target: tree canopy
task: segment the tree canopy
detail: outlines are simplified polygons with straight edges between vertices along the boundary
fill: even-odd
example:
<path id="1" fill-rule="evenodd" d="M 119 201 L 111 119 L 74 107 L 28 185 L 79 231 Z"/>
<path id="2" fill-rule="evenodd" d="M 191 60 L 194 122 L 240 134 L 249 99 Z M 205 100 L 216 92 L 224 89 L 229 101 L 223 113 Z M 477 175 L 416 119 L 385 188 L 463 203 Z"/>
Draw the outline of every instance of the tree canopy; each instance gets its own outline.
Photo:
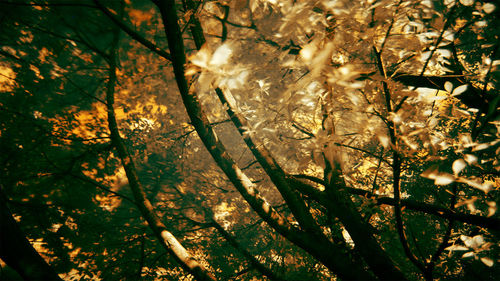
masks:
<path id="1" fill-rule="evenodd" d="M 494 280 L 499 275 L 499 249 L 500 127 L 499 96 L 500 66 L 500 8 L 491 0 L 319 0 L 315 1 L 275 0 L 0 0 L 0 178 L 0 280 L 455 280 Z"/>

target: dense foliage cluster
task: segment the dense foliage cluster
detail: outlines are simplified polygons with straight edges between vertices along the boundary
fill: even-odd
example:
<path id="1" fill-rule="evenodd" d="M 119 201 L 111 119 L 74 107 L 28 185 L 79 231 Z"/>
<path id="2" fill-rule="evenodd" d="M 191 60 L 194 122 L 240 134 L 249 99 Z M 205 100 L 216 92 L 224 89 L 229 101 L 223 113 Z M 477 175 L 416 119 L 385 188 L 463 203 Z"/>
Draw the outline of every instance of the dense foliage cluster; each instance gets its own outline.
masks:
<path id="1" fill-rule="evenodd" d="M 0 0 L 0 255 L 0 280 L 389 280 L 493 280 L 500 275 L 498 264 L 500 219 L 497 210 L 500 182 L 500 118 L 499 109 L 500 53 L 500 8 L 490 0 L 306 0 L 181 0 Z"/>

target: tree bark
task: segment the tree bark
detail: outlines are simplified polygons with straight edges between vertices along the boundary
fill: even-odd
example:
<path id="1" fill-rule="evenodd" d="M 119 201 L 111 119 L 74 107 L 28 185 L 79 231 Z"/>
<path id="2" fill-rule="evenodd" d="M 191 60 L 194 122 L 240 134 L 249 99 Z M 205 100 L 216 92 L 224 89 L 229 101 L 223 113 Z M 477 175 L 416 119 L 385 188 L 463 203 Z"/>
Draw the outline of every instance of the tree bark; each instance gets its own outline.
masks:
<path id="1" fill-rule="evenodd" d="M 115 50 L 113 49 L 110 56 L 107 59 L 110 69 L 106 92 L 106 98 L 108 118 L 108 126 L 111 133 L 111 140 L 118 153 L 125 171 L 131 189 L 136 203 L 142 215 L 161 244 L 182 267 L 193 275 L 198 280 L 215 280 L 211 273 L 192 256 L 187 251 L 171 232 L 168 231 L 166 226 L 156 214 L 153 206 L 147 197 L 138 177 L 134 162 L 120 136 L 113 106 L 114 102 L 114 91 L 116 80 L 116 63 Z M 115 35 L 114 43 L 116 48 L 118 35 Z"/>
<path id="2" fill-rule="evenodd" d="M 400 74 L 393 77 L 394 80 L 408 86 L 419 88 L 427 88 L 445 90 L 444 86 L 446 82 L 451 82 L 455 88 L 461 85 L 468 85 L 467 90 L 455 97 L 461 101 L 461 102 L 469 107 L 478 109 L 482 112 L 488 112 L 489 107 L 495 96 L 491 96 L 476 88 L 464 79 L 464 77 L 458 76 L 422 76 L 406 74 Z"/>
<path id="3" fill-rule="evenodd" d="M 451 219 L 465 223 L 482 227 L 494 230 L 500 230 L 500 219 L 496 217 L 487 217 L 478 215 L 461 213 L 448 208 L 409 199 L 401 199 L 401 206 L 407 209 L 437 216 L 446 219 Z M 327 200 L 326 194 L 313 186 L 304 182 L 293 176 L 287 176 L 287 180 L 289 180 L 291 185 L 302 193 L 324 206 L 328 204 L 325 200 Z M 351 194 L 358 195 L 374 200 L 374 203 L 380 205 L 387 205 L 394 206 L 396 203 L 394 198 L 385 196 L 376 195 L 367 190 L 352 188 L 348 188 L 347 192 Z"/>
<path id="4" fill-rule="evenodd" d="M 160 12 L 166 33 L 176 80 L 183 102 L 192 123 L 205 146 L 216 162 L 243 197 L 257 213 L 262 218 L 274 229 L 293 243 L 310 253 L 329 268 L 342 279 L 349 280 L 368 280 L 373 279 L 373 275 L 365 269 L 363 265 L 353 261 L 348 250 L 341 246 L 334 244 L 320 236 L 311 235 L 291 225 L 263 198 L 259 195 L 258 191 L 250 180 L 241 170 L 230 156 L 212 129 L 195 93 L 191 92 L 186 78 L 184 74 L 186 59 L 183 42 L 176 12 L 174 0 L 154 0 Z"/>
<path id="5" fill-rule="evenodd" d="M 22 231 L 13 217 L 7 205 L 8 201 L 2 190 L 0 188 L 0 257 L 6 264 L 12 268 L 25 280 L 62 280 L 54 270 L 39 254 L 30 243 Z"/>

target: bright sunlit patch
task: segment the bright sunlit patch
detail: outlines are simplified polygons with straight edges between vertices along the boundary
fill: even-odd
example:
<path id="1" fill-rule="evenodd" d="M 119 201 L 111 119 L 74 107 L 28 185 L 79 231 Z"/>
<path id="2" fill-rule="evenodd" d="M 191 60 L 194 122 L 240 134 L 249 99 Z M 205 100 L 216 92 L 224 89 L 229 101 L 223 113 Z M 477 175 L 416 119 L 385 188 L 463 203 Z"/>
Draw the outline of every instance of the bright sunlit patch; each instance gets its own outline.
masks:
<path id="1" fill-rule="evenodd" d="M 467 6 L 472 6 L 474 4 L 474 0 L 461 0 L 459 1 L 462 5 Z"/>
<path id="2" fill-rule="evenodd" d="M 128 13 L 133 24 L 137 26 L 143 23 L 143 22 L 147 22 L 151 20 L 153 14 L 149 11 L 143 11 L 136 9 L 130 9 L 130 11 Z"/>
<path id="3" fill-rule="evenodd" d="M 345 241 L 352 247 L 356 246 L 355 245 L 354 242 L 351 237 L 347 230 L 343 227 L 342 228 L 342 235 Z"/>
<path id="4" fill-rule="evenodd" d="M 226 228 L 228 228 L 229 227 L 231 223 L 227 220 L 226 221 L 226 217 L 230 216 L 231 214 L 236 208 L 233 206 L 228 205 L 226 202 L 222 202 L 221 204 L 216 207 L 215 212 L 215 219 L 220 222 L 222 222 L 222 225 Z"/>
<path id="5" fill-rule="evenodd" d="M 14 72 L 11 68 L 3 66 L 0 66 L 0 91 L 11 91 L 15 83 L 16 74 Z"/>
<path id="6" fill-rule="evenodd" d="M 226 64 L 229 60 L 232 54 L 232 50 L 227 42 L 218 48 L 217 49 L 213 54 L 209 64 L 213 66 L 220 66 Z"/>
<path id="7" fill-rule="evenodd" d="M 300 55 L 304 61 L 308 62 L 311 61 L 318 48 L 316 42 L 312 42 L 312 43 L 306 45 L 301 49 L 300 54 Z"/>
<path id="8" fill-rule="evenodd" d="M 378 134 L 377 136 L 382 146 L 385 148 L 389 147 L 390 143 L 390 140 L 388 136 L 384 134 Z"/>
<path id="9" fill-rule="evenodd" d="M 485 13 L 489 13 L 488 14 L 493 12 L 496 8 L 494 4 L 489 3 L 485 3 L 482 8 Z"/>
<path id="10" fill-rule="evenodd" d="M 204 68 L 208 67 L 208 63 L 210 58 L 210 51 L 209 49 L 205 44 L 195 55 L 190 58 L 190 60 L 192 64 L 202 68 Z"/>

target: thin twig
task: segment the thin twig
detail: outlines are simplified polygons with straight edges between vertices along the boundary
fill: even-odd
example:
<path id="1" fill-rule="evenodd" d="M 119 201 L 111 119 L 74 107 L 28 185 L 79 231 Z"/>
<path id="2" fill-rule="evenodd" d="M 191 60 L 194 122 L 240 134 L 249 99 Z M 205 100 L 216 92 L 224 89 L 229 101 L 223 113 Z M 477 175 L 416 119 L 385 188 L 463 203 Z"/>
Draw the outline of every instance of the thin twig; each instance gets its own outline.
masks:
<path id="1" fill-rule="evenodd" d="M 392 146 L 393 156 L 393 160 L 391 165 L 393 173 L 393 195 L 396 202 L 394 206 L 394 212 L 396 223 L 396 227 L 401 244 L 405 254 L 413 264 L 419 268 L 423 272 L 425 271 L 425 267 L 414 254 L 411 250 L 409 246 L 405 231 L 402 217 L 402 213 L 400 193 L 401 168 L 402 160 L 397 149 L 398 145 L 397 140 L 395 123 L 388 119 L 387 126 Z M 383 90 L 385 98 L 386 106 L 388 114 L 392 112 L 391 99 L 391 95 L 386 81 L 382 81 Z M 387 74 L 385 70 L 380 52 L 374 47 L 373 48 L 377 62 L 378 69 L 381 75 L 385 78 L 387 78 Z"/>
<path id="2" fill-rule="evenodd" d="M 133 30 L 107 8 L 101 4 L 99 0 L 94 0 L 94 2 L 99 9 L 113 22 L 122 30 L 135 40 L 143 45 L 155 53 L 166 59 L 171 61 L 171 55 L 167 52 L 160 48 L 150 41 L 148 40 L 137 32 Z"/>
<path id="3" fill-rule="evenodd" d="M 452 232 L 454 227 L 455 221 L 454 219 L 449 219 L 447 229 L 442 239 L 442 241 L 439 245 L 436 251 L 432 256 L 430 260 L 426 265 L 424 276 L 426 279 L 431 281 L 435 279 L 433 279 L 433 271 L 439 258 L 448 245 L 451 238 Z M 449 205 L 450 210 L 454 211 L 457 200 L 457 191 L 458 193 L 457 183 L 455 182 L 452 187 L 453 190 Z"/>

